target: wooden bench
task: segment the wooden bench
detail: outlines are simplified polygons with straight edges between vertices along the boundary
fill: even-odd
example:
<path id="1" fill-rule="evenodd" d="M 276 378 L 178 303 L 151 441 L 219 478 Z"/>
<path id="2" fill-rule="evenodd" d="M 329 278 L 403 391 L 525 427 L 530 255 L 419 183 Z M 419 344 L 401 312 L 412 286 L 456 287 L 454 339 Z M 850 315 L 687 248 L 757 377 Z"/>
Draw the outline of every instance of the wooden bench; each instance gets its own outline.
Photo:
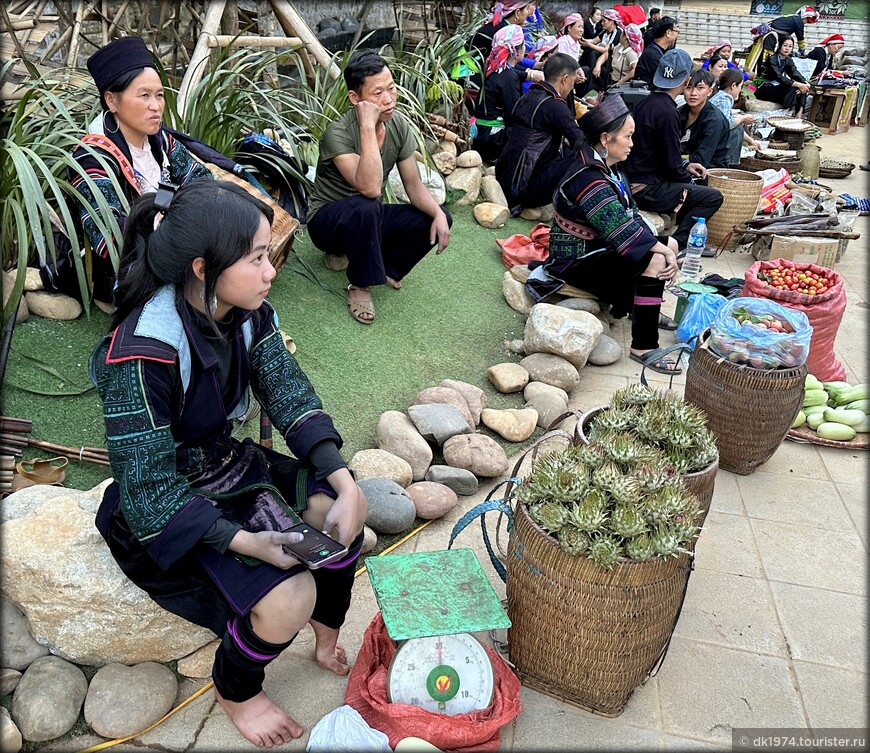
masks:
<path id="1" fill-rule="evenodd" d="M 827 129 L 827 134 L 847 133 L 854 109 L 855 99 L 851 99 L 850 107 L 844 108 L 848 93 L 846 89 L 818 87 L 814 85 L 811 90 L 813 95 L 813 99 L 808 118 L 813 123 Z M 826 112 L 828 107 L 833 107 L 829 118 Z"/>

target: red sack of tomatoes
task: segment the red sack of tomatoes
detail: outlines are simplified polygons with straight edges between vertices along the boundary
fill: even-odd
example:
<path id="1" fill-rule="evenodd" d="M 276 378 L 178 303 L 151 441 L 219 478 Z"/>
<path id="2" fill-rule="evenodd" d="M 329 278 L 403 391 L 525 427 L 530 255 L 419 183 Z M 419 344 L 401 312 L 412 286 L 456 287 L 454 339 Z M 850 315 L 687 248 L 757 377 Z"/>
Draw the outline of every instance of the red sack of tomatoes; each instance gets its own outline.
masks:
<path id="1" fill-rule="evenodd" d="M 799 263 L 784 259 L 774 259 L 763 261 L 757 261 L 746 270 L 742 296 L 764 298 L 776 301 L 782 305 L 805 313 L 813 329 L 807 361 L 807 370 L 821 381 L 839 381 L 845 379 L 845 370 L 834 354 L 833 349 L 835 339 L 846 305 L 846 299 L 843 278 L 833 270 L 813 264 Z M 826 284 L 808 287 L 805 283 L 816 282 L 814 278 L 806 279 L 809 272 L 823 279 Z M 774 287 L 770 280 L 783 280 L 774 283 L 783 287 Z M 805 274 L 805 279 L 798 279 L 799 274 Z M 815 292 L 801 293 L 801 289 Z M 772 272 L 779 269 L 778 275 Z"/>

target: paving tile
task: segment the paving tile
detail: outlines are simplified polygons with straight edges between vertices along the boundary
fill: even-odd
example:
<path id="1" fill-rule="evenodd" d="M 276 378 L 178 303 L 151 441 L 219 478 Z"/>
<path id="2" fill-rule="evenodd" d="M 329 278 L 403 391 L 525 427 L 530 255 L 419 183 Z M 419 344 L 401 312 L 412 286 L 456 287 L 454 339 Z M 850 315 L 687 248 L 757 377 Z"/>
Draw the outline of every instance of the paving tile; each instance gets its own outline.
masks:
<path id="1" fill-rule="evenodd" d="M 520 692 L 524 710 L 516 720 L 513 741 L 513 750 L 522 753 L 540 751 L 623 750 L 662 750 L 662 741 L 659 732 L 628 725 L 624 719 L 625 714 L 615 718 L 604 718 L 571 705 L 562 703 L 524 687 Z"/>
<path id="2" fill-rule="evenodd" d="M 850 514 L 858 534 L 860 536 L 866 547 L 867 543 L 868 527 L 867 504 L 867 496 L 866 487 L 851 484 L 837 483 L 835 485 L 841 498 Z"/>
<path id="3" fill-rule="evenodd" d="M 714 492 L 710 509 L 717 512 L 739 515 L 746 514 L 737 482 L 738 476 L 730 472 L 719 469 L 716 474 Z"/>
<path id="4" fill-rule="evenodd" d="M 762 578 L 753 578 L 697 568 L 691 577 L 686 598 L 675 632 L 676 636 L 787 658 L 788 653 L 776 611 L 771 600 L 767 583 Z"/>
<path id="5" fill-rule="evenodd" d="M 855 484 L 866 488 L 870 479 L 870 470 L 867 451 L 861 451 L 822 447 L 820 451 L 821 458 L 832 480 L 839 483 Z"/>
<path id="6" fill-rule="evenodd" d="M 197 731 L 216 706 L 215 698 L 213 689 L 209 689 L 150 732 L 135 738 L 133 742 L 166 751 L 185 751 L 195 739 Z"/>
<path id="7" fill-rule="evenodd" d="M 758 467 L 755 472 L 780 474 L 792 478 L 814 478 L 822 480 L 831 480 L 828 471 L 820 455 L 820 446 L 784 440 L 769 460 Z"/>
<path id="8" fill-rule="evenodd" d="M 798 482 L 793 478 L 782 475 L 757 471 L 752 476 L 738 477 L 737 481 L 748 517 L 795 523 L 832 530 L 854 531 L 853 522 L 833 483 L 810 478 L 803 478 Z"/>
<path id="9" fill-rule="evenodd" d="M 770 582 L 774 601 L 792 658 L 853 669 L 866 667 L 868 655 L 866 642 L 867 626 L 866 599 L 861 596 L 784 583 Z"/>
<path id="10" fill-rule="evenodd" d="M 722 744 L 731 744 L 731 728 L 752 727 L 773 728 L 806 726 L 798 695 L 793 683 L 787 660 L 692 641 L 675 637 L 662 667 L 657 676 L 662 710 L 663 733 L 677 736 L 689 736 Z"/>
<path id="11" fill-rule="evenodd" d="M 828 531 L 808 526 L 749 518 L 766 576 L 769 580 L 861 594 L 867 593 L 867 568 L 866 551 L 857 533 L 846 531 Z"/>
<path id="12" fill-rule="evenodd" d="M 758 556 L 748 518 L 741 515 L 733 515 L 711 511 L 708 515 L 696 546 L 695 567 L 699 568 L 760 578 L 764 573 Z"/>
<path id="13" fill-rule="evenodd" d="M 688 738 L 669 735 L 663 735 L 663 741 L 665 746 L 665 750 L 677 753 L 681 753 L 684 751 L 707 750 L 731 750 L 730 738 L 727 744 L 720 744 Z"/>
<path id="14" fill-rule="evenodd" d="M 815 729 L 824 728 L 866 728 L 870 719 L 868 712 L 868 686 L 870 679 L 866 673 L 842 668 L 837 668 L 796 660 L 793 663 L 800 690 L 811 726 Z"/>

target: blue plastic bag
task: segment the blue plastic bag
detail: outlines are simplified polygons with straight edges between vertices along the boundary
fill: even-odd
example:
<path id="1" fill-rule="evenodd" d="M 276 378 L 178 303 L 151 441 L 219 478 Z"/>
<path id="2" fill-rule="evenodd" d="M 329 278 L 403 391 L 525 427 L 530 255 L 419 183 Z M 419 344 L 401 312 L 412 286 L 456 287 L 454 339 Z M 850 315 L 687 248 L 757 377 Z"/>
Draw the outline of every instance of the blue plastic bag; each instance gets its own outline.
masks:
<path id="1" fill-rule="evenodd" d="M 793 368 L 805 363 L 809 351 L 812 328 L 806 315 L 801 311 L 783 306 L 773 300 L 745 297 L 729 299 L 719 310 L 710 328 L 709 346 L 712 351 L 733 363 L 748 365 L 760 369 Z"/>
<path id="2" fill-rule="evenodd" d="M 689 297 L 687 305 L 675 334 L 677 343 L 688 343 L 694 348 L 693 338 L 700 334 L 711 325 L 717 313 L 723 305 L 727 303 L 727 299 L 717 293 L 697 293 Z"/>

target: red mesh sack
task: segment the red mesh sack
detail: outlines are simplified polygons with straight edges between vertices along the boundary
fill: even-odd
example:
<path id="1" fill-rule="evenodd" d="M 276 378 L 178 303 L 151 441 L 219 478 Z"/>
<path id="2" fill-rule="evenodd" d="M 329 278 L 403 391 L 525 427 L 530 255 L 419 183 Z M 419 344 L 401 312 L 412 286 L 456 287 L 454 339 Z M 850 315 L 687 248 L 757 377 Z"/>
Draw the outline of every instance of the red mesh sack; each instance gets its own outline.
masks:
<path id="1" fill-rule="evenodd" d="M 550 224 L 540 223 L 531 230 L 530 237 L 517 234 L 513 235 L 506 239 L 496 239 L 497 244 L 502 248 L 502 259 L 505 266 L 509 269 L 517 265 L 526 265 L 532 261 L 545 261 L 549 255 L 549 246 Z"/>
<path id="2" fill-rule="evenodd" d="M 821 381 L 840 381 L 845 379 L 845 370 L 834 354 L 833 349 L 836 336 L 846 305 L 846 297 L 842 277 L 833 270 L 813 264 L 795 262 L 785 259 L 776 259 L 756 262 L 746 270 L 742 296 L 771 299 L 786 307 L 801 311 L 806 314 L 813 329 L 807 361 L 807 370 Z M 812 271 L 826 276 L 832 283 L 825 293 L 810 296 L 795 291 L 777 290 L 757 276 L 761 273 L 774 267 L 779 267 L 798 271 Z"/>
<path id="3" fill-rule="evenodd" d="M 454 753 L 475 751 L 496 753 L 499 748 L 499 729 L 517 716 L 520 710 L 520 682 L 503 659 L 490 646 L 484 646 L 493 663 L 495 682 L 492 703 L 486 709 L 454 716 L 447 716 L 427 711 L 416 706 L 389 702 L 387 688 L 388 667 L 397 649 L 396 643 L 389 637 L 380 612 L 375 616 L 365 632 L 362 644 L 348 681 L 345 703 L 356 709 L 371 727 L 388 735 L 390 747 L 394 748 L 401 739 L 411 736 L 426 740 L 447 753 Z"/>

